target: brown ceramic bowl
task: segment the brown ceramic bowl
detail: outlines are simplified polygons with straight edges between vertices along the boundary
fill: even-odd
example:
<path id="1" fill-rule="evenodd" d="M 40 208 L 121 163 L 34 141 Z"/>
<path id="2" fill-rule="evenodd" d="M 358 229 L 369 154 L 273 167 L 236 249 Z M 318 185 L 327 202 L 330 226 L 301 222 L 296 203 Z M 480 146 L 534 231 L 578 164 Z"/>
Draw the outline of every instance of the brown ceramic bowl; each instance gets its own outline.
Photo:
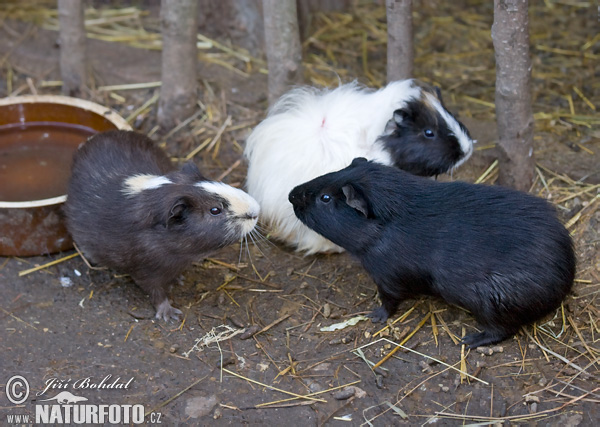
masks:
<path id="1" fill-rule="evenodd" d="M 77 147 L 90 136 L 99 132 L 120 129 L 131 130 L 129 124 L 112 110 L 92 102 L 70 97 L 45 95 L 47 96 L 23 96 L 0 99 L 0 256 L 25 256 L 47 254 L 70 249 L 73 245 L 63 222 L 62 205 L 65 201 L 72 156 Z"/>

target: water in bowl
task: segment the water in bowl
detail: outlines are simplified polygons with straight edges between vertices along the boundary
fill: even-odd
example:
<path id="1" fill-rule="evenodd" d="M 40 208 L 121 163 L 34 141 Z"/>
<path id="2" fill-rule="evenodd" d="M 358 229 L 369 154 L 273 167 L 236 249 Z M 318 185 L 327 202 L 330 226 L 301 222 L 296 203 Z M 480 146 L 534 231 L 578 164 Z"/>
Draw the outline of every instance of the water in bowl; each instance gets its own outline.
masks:
<path id="1" fill-rule="evenodd" d="M 53 122 L 27 122 L 20 124 L 12 124 L 0 126 L 0 201 L 6 201 L 13 202 L 46 199 L 66 194 L 73 153 L 81 143 L 97 132 L 89 127 L 74 124 Z"/>

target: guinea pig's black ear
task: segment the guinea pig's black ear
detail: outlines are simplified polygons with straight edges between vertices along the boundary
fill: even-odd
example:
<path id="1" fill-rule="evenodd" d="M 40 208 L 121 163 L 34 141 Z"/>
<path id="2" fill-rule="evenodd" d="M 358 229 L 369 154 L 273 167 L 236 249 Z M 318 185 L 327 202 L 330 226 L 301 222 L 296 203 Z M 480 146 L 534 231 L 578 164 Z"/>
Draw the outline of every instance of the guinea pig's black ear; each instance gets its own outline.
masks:
<path id="1" fill-rule="evenodd" d="M 362 214 L 363 216 L 368 217 L 368 206 L 367 202 L 361 194 L 350 184 L 349 184 L 342 187 L 342 191 L 345 196 L 347 204 L 354 209 Z"/>
<path id="2" fill-rule="evenodd" d="M 360 165 L 367 162 L 368 161 L 366 158 L 362 157 L 356 157 L 358 158 L 354 158 L 351 164 L 351 166 L 355 166 Z"/>
<path id="3" fill-rule="evenodd" d="M 398 109 L 394 111 L 393 115 L 393 119 L 397 126 L 401 126 L 408 118 L 409 120 L 409 116 L 407 111 L 403 109 Z"/>
<path id="4" fill-rule="evenodd" d="M 192 176 L 199 180 L 203 180 L 205 179 L 194 162 L 190 160 L 184 163 L 180 171 L 184 174 Z"/>
<path id="5" fill-rule="evenodd" d="M 188 201 L 184 198 L 179 198 L 171 205 L 169 213 L 167 218 L 166 227 L 168 228 L 171 226 L 184 222 L 189 210 L 189 205 Z"/>

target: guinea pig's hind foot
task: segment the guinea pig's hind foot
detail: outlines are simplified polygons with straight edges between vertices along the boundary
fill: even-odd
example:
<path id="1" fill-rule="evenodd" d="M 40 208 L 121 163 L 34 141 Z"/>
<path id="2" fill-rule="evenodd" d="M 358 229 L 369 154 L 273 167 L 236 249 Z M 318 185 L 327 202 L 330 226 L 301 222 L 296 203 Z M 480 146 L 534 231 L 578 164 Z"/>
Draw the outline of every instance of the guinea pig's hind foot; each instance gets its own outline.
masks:
<path id="1" fill-rule="evenodd" d="M 370 318 L 373 323 L 385 323 L 389 316 L 387 309 L 382 305 L 368 314 L 367 313 L 366 317 Z"/>
<path id="2" fill-rule="evenodd" d="M 172 307 L 168 299 L 164 299 L 157 307 L 156 316 L 154 316 L 158 319 L 162 319 L 166 322 L 173 320 L 178 321 L 183 313 L 182 311 L 176 308 Z"/>
<path id="3" fill-rule="evenodd" d="M 461 343 L 467 345 L 467 347 L 474 349 L 480 347 L 495 344 L 508 338 L 513 334 L 502 331 L 496 330 L 485 330 L 482 332 L 465 335 L 461 340 Z"/>

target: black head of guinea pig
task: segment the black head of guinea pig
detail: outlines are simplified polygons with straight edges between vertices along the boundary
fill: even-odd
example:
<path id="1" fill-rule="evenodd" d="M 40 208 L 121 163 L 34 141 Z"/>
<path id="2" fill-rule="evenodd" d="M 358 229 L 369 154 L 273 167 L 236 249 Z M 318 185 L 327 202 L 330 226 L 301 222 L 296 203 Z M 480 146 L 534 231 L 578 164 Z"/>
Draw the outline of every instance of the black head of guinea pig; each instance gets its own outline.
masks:
<path id="1" fill-rule="evenodd" d="M 463 342 L 473 347 L 495 343 L 512 336 L 523 325 L 533 322 L 556 309 L 572 287 L 575 271 L 575 256 L 569 234 L 557 218 L 554 208 L 543 199 L 505 188 L 456 182 L 442 183 L 414 176 L 400 170 L 356 158 L 349 167 L 320 177 L 296 187 L 288 196 L 297 217 L 306 225 L 358 257 L 377 285 L 383 305 L 369 314 L 373 321 L 384 321 L 395 312 L 400 301 L 421 294 L 438 296 L 448 302 L 470 310 L 484 330 L 464 337 Z"/>
<path id="2" fill-rule="evenodd" d="M 422 176 L 434 176 L 448 172 L 464 163 L 473 152 L 473 142 L 467 128 L 446 109 L 443 103 L 439 88 L 431 88 L 421 84 L 420 98 L 410 98 L 402 108 L 395 110 L 392 118 L 386 126 L 384 134 L 379 138 L 379 142 L 390 153 L 395 166 L 412 174 Z"/>
<path id="3" fill-rule="evenodd" d="M 68 230 L 79 247 L 90 260 L 99 265 L 109 267 L 132 276 L 133 280 L 150 295 L 159 318 L 176 318 L 181 312 L 171 306 L 165 290 L 190 263 L 242 238 L 255 227 L 259 211 L 258 203 L 243 191 L 222 183 L 206 180 L 193 162 L 186 163 L 179 169 L 172 165 L 166 154 L 144 135 L 126 131 L 110 131 L 93 136 L 78 149 L 74 156 L 65 209 Z"/>

